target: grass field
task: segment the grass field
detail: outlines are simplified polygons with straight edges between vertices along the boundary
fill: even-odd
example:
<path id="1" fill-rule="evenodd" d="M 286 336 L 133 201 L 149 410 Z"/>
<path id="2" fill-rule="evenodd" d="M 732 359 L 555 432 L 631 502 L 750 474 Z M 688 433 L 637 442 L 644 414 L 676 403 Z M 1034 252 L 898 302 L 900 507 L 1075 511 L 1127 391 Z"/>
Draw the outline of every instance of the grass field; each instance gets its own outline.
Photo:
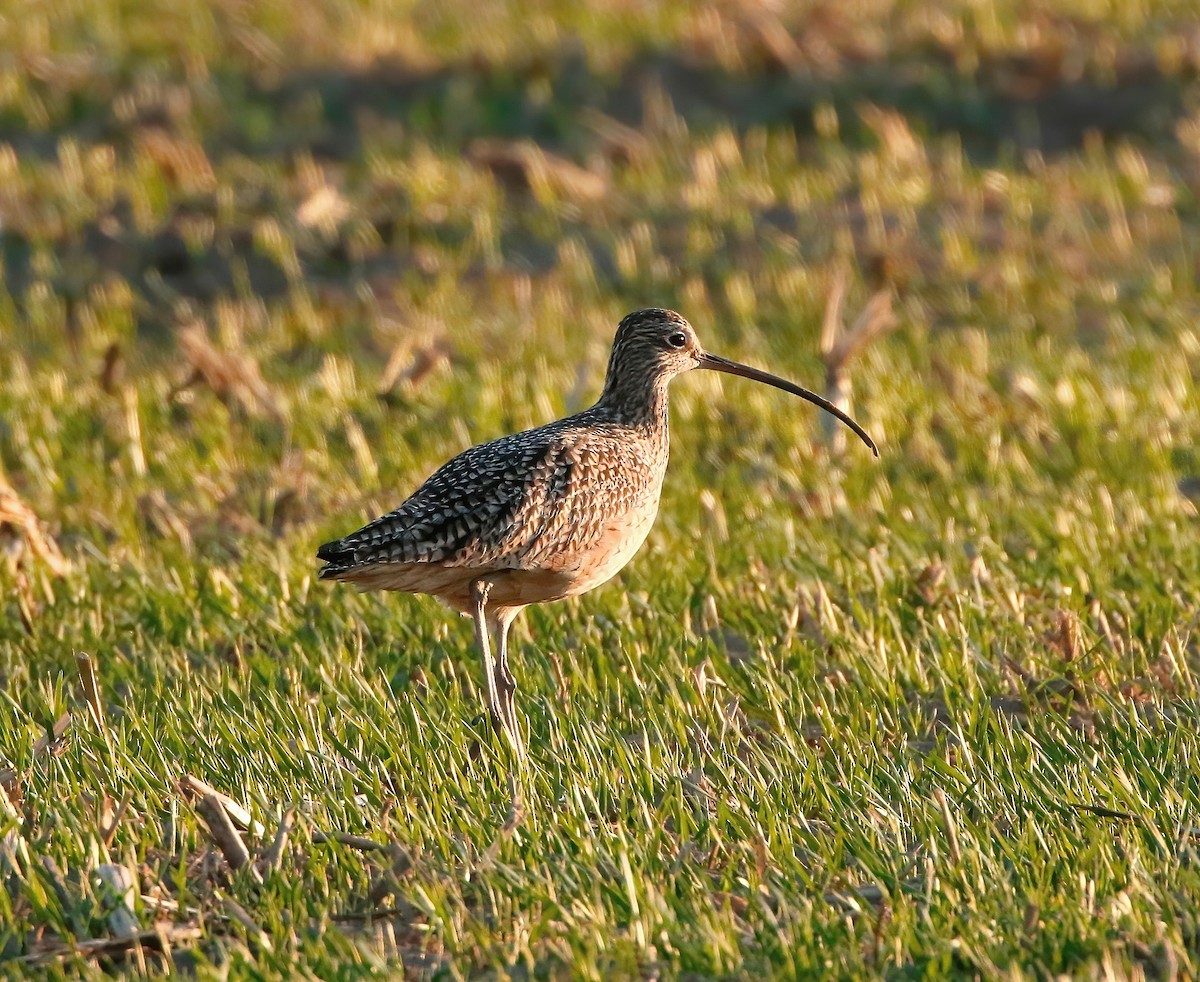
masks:
<path id="1" fill-rule="evenodd" d="M 0 978 L 187 972 L 203 978 L 1193 978 L 1200 975 L 1200 399 L 1200 34 L 1191 0 L 851 0 L 844 4 L 441 3 L 8 1 L 0 10 Z M 673 457 L 656 529 L 619 578 L 584 598 L 526 612 L 514 651 L 530 751 L 523 816 L 509 816 L 509 763 L 478 715 L 481 678 L 468 624 L 426 598 L 365 596 L 315 579 L 317 545 L 394 506 L 458 449 L 586 406 L 598 393 L 616 320 L 637 306 L 677 307 L 713 350 L 823 389 L 822 326 L 891 307 L 895 321 L 843 367 L 854 410 L 883 452 L 830 441 L 814 408 L 745 381 L 697 373 L 673 385 Z M 221 818 L 243 813 L 245 866 Z M 214 812 L 193 777 L 236 801 Z"/>

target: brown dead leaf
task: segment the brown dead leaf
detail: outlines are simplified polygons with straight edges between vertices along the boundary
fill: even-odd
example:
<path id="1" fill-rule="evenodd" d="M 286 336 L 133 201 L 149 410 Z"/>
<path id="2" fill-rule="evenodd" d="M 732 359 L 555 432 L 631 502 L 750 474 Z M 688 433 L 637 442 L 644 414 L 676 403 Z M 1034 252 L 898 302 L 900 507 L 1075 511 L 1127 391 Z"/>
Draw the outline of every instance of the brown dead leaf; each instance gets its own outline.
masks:
<path id="1" fill-rule="evenodd" d="M 17 554 L 18 560 L 23 552 L 27 551 L 46 565 L 55 576 L 64 576 L 70 569 L 70 565 L 63 555 L 54 539 L 45 531 L 36 515 L 21 499 L 9 484 L 0 477 L 0 550 Z"/>
<path id="2" fill-rule="evenodd" d="M 714 670 L 710 659 L 706 658 L 692 670 L 693 679 L 701 700 L 706 698 L 710 686 L 714 687 L 727 688 L 726 684 Z"/>
<path id="3" fill-rule="evenodd" d="M 649 142 L 642 133 L 595 109 L 590 108 L 584 110 L 580 118 L 582 123 L 592 131 L 600 140 L 604 155 L 610 160 L 625 164 L 636 163 L 648 154 Z"/>
<path id="4" fill-rule="evenodd" d="M 846 288 L 844 269 L 838 273 L 832 286 L 823 321 L 821 344 L 822 357 L 828 372 L 838 374 L 844 371 L 848 364 L 874 340 L 896 326 L 897 321 L 892 308 L 892 293 L 890 289 L 881 289 L 870 298 L 849 330 L 843 330 L 841 320 Z"/>
<path id="5" fill-rule="evenodd" d="M 21 779 L 16 769 L 7 767 L 0 769 L 0 795 L 16 809 L 21 807 L 24 799 Z"/>
<path id="6" fill-rule="evenodd" d="M 490 170 L 499 181 L 515 188 L 544 192 L 578 202 L 593 202 L 603 199 L 609 192 L 609 181 L 604 177 L 577 165 L 558 155 L 547 152 L 532 141 L 510 141 L 495 139 L 478 139 L 469 146 L 467 154 L 471 161 Z"/>
<path id="7" fill-rule="evenodd" d="M 178 329 L 177 340 L 191 370 L 189 378 L 175 390 L 180 391 L 202 381 L 226 404 L 236 403 L 251 415 L 266 415 L 278 420 L 282 419 L 282 413 L 273 394 L 262 377 L 258 363 L 248 354 L 241 352 L 223 352 L 214 347 L 202 323 L 194 322 Z"/>
<path id="8" fill-rule="evenodd" d="M 863 121 L 873 132 L 893 161 L 907 163 L 911 163 L 924 159 L 925 154 L 923 146 L 911 130 L 904 116 L 897 111 L 868 103 L 857 107 L 858 114 Z"/>
<path id="9" fill-rule="evenodd" d="M 1055 613 L 1056 622 L 1054 627 L 1043 636 L 1042 640 L 1051 650 L 1057 652 L 1066 662 L 1074 662 L 1078 657 L 1082 649 L 1081 630 L 1078 620 L 1071 612 L 1064 610 L 1060 610 Z"/>
<path id="10" fill-rule="evenodd" d="M 140 496 L 137 501 L 137 510 L 148 531 L 165 538 L 171 537 L 176 538 L 189 552 L 192 546 L 191 532 L 185 520 L 168 500 L 164 492 L 157 488 Z"/>
<path id="11" fill-rule="evenodd" d="M 434 374 L 449 364 L 452 349 L 450 344 L 445 338 L 438 338 L 413 350 L 409 345 L 401 344 L 395 348 L 385 368 L 377 389 L 377 393 L 381 398 L 392 394 L 398 386 L 415 389 Z"/>
<path id="12" fill-rule="evenodd" d="M 123 378 L 124 374 L 124 358 L 119 343 L 114 341 L 106 349 L 98 379 L 101 388 L 108 394 L 114 394 Z"/>
<path id="13" fill-rule="evenodd" d="M 927 606 L 932 606 L 936 604 L 942 595 L 942 587 L 946 577 L 945 566 L 935 561 L 928 564 L 920 571 L 915 580 L 914 586 L 917 594 L 923 604 Z"/>
<path id="14" fill-rule="evenodd" d="M 737 917 L 744 918 L 749 910 L 749 901 L 745 898 L 726 891 L 715 891 L 712 897 L 714 908 L 719 911 L 726 907 Z"/>
<path id="15" fill-rule="evenodd" d="M 215 190 L 216 184 L 215 174 L 203 146 L 198 142 L 171 132 L 161 126 L 148 126 L 138 130 L 133 140 L 138 153 L 153 163 L 163 174 L 166 179 L 176 184 L 185 192 L 202 192 Z"/>
<path id="16" fill-rule="evenodd" d="M 852 393 L 847 371 L 850 362 L 875 340 L 895 327 L 898 322 L 892 307 L 892 289 L 888 285 L 873 294 L 848 330 L 843 327 L 843 311 L 847 290 L 847 272 L 843 266 L 834 275 L 824 314 L 820 347 L 826 370 L 826 398 L 845 413 L 852 413 Z M 845 431 L 832 415 L 824 414 L 822 420 L 826 442 L 837 453 L 845 447 Z"/>

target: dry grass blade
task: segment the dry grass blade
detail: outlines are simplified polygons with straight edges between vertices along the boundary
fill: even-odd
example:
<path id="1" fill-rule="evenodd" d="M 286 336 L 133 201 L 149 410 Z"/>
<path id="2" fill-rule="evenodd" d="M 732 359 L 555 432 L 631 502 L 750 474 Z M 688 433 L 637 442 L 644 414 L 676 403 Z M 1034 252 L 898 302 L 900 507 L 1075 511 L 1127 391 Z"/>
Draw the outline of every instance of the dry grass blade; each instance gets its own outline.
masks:
<path id="1" fill-rule="evenodd" d="M 87 653 L 76 652 L 76 661 L 83 697 L 88 706 L 93 719 L 101 734 L 107 743 L 108 736 L 103 705 L 100 695 L 93 659 Z"/>
<path id="2" fill-rule="evenodd" d="M 924 149 L 922 143 L 913 133 L 906 118 L 895 110 L 868 103 L 857 106 L 858 114 L 865 124 L 873 131 L 883 148 L 893 161 L 904 163 L 912 163 L 924 158 Z"/>
<path id="3" fill-rule="evenodd" d="M 335 922 L 342 923 L 356 923 L 391 917 L 409 917 L 413 912 L 413 908 L 405 905 L 399 905 L 390 907 L 379 907 L 366 911 L 352 911 L 333 914 L 330 919 Z"/>
<path id="4" fill-rule="evenodd" d="M 290 834 L 294 827 L 297 813 L 297 808 L 293 805 L 287 808 L 281 818 L 272 844 L 262 858 L 262 868 L 265 873 L 277 868 L 285 851 Z"/>
<path id="5" fill-rule="evenodd" d="M 200 799 L 211 795 L 219 800 L 227 815 L 236 826 L 257 836 L 265 836 L 265 828 L 258 822 L 253 820 L 247 809 L 235 800 L 193 775 L 187 773 L 179 782 L 179 787 L 182 793 L 191 800 Z"/>
<path id="6" fill-rule="evenodd" d="M 1066 662 L 1073 662 L 1078 659 L 1083 648 L 1080 624 L 1076 616 L 1066 610 L 1059 609 L 1055 612 L 1053 628 L 1043 635 L 1043 642 Z"/>
<path id="7" fill-rule="evenodd" d="M 387 896 L 398 893 L 400 886 L 400 881 L 409 876 L 415 867 L 413 856 L 397 842 L 394 842 L 389 850 L 393 858 L 393 863 L 390 869 L 382 873 L 372 884 L 368 892 L 368 900 L 373 905 L 377 905 Z"/>
<path id="8" fill-rule="evenodd" d="M 827 372 L 835 374 L 843 372 L 851 361 L 873 341 L 896 326 L 897 321 L 892 308 L 892 293 L 890 289 L 882 289 L 873 294 L 848 331 L 841 331 L 840 313 L 844 302 L 845 288 L 844 274 L 836 280 L 827 305 L 822 332 L 822 356 Z"/>
<path id="9" fill-rule="evenodd" d="M 223 402 L 239 404 L 250 415 L 267 415 L 277 420 L 282 419 L 282 413 L 273 394 L 262 377 L 258 364 L 250 355 L 239 352 L 222 352 L 213 346 L 202 323 L 194 322 L 179 329 L 177 336 L 178 343 L 190 367 L 190 376 L 176 391 L 185 389 L 202 380 Z"/>
<path id="10" fill-rule="evenodd" d="M 97 821 L 98 825 L 101 830 L 111 827 L 115 815 L 114 804 L 114 799 L 106 793 L 101 796 L 97 805 Z"/>
<path id="11" fill-rule="evenodd" d="M 37 965 L 63 958 L 78 957 L 90 958 L 123 953 L 138 946 L 142 946 L 167 953 L 171 946 L 192 942 L 200 939 L 204 933 L 199 926 L 181 925 L 165 928 L 160 927 L 121 938 L 98 939 L 71 944 L 54 945 L 13 960 L 16 965 Z"/>
<path id="12" fill-rule="evenodd" d="M 748 18 L 749 25 L 753 31 L 762 55 L 775 67 L 790 74 L 795 74 L 804 68 L 805 55 L 793 36 L 782 23 L 777 15 L 766 9 L 757 9 Z"/>
<path id="13" fill-rule="evenodd" d="M 956 823 L 948 802 L 943 790 L 939 788 L 934 791 L 934 798 L 940 809 L 947 834 L 951 860 L 956 866 L 961 864 L 962 856 L 958 839 Z"/>
<path id="14" fill-rule="evenodd" d="M 841 266 L 835 274 L 828 297 L 822 326 L 821 347 L 822 359 L 826 369 L 826 398 L 845 413 L 852 413 L 851 387 L 847 372 L 850 362 L 876 339 L 896 326 L 897 320 L 892 308 L 892 292 L 890 288 L 882 289 L 873 294 L 849 330 L 843 330 L 843 314 L 848 278 L 845 268 Z M 837 452 L 845 447 L 846 434 L 832 415 L 823 414 L 822 423 L 827 444 Z"/>
<path id="15" fill-rule="evenodd" d="M 525 818 L 525 810 L 523 802 L 523 796 L 518 786 L 516 776 L 510 774 L 509 778 L 510 784 L 510 796 L 509 809 L 502 832 L 506 836 L 511 835 L 523 822 Z"/>
<path id="16" fill-rule="evenodd" d="M 385 398 L 401 385 L 415 389 L 436 372 L 449 363 L 451 348 L 446 339 L 438 339 L 413 351 L 407 344 L 400 344 L 390 356 L 379 383 L 376 394 Z"/>
<path id="17" fill-rule="evenodd" d="M 145 477 L 147 473 L 147 464 L 142 435 L 138 391 L 135 387 L 125 387 L 122 393 L 122 402 L 124 407 L 128 450 L 134 473 L 139 477 Z"/>
<path id="18" fill-rule="evenodd" d="M 580 117 L 582 124 L 596 134 L 602 142 L 607 157 L 625 164 L 633 163 L 646 157 L 650 150 L 650 141 L 639 131 L 594 108 L 589 108 L 584 110 Z"/>
<path id="19" fill-rule="evenodd" d="M 231 868 L 236 871 L 248 868 L 252 877 L 260 882 L 262 878 L 254 867 L 250 865 L 250 854 L 240 834 L 234 826 L 220 798 L 214 794 L 208 794 L 197 803 L 197 809 L 206 820 L 210 834 Z"/>
<path id="20" fill-rule="evenodd" d="M 156 488 L 138 497 L 137 502 L 138 512 L 147 529 L 157 536 L 176 538 L 188 551 L 192 548 L 193 540 L 190 528 L 160 488 Z"/>
<path id="21" fill-rule="evenodd" d="M 387 851 L 390 847 L 385 844 L 364 837 L 342 832 L 336 832 L 326 833 L 318 831 L 313 833 L 312 840 L 315 844 L 337 843 L 359 851 Z"/>
<path id="22" fill-rule="evenodd" d="M 110 845 L 121 822 L 129 808 L 132 798 L 132 792 L 127 792 L 122 799 L 116 810 L 107 821 L 102 824 L 100 830 L 102 841 L 106 847 Z"/>
<path id="23" fill-rule="evenodd" d="M 1149 819 L 1131 812 L 1107 807 L 1067 801 L 1061 807 L 1066 810 L 1089 814 L 1099 817 L 1118 819 L 1135 823 L 1147 828 L 1153 828 L 1153 824 Z M 1179 837 L 1200 838 L 1200 826 L 1179 825 L 1175 831 Z"/>
<path id="24" fill-rule="evenodd" d="M 68 711 L 56 719 L 50 731 L 38 738 L 33 747 L 33 754 L 35 758 L 47 752 L 53 754 L 57 752 L 72 721 L 72 714 Z"/>
<path id="25" fill-rule="evenodd" d="M 273 951 L 273 945 L 268 935 L 245 909 L 231 898 L 225 896 L 221 899 L 230 916 L 245 928 L 253 941 L 260 947 L 268 951 Z"/>
<path id="26" fill-rule="evenodd" d="M 846 916 L 857 917 L 863 914 L 866 906 L 877 907 L 885 903 L 885 896 L 878 884 L 866 883 L 849 890 L 840 890 L 828 891 L 823 895 L 826 902 Z"/>
<path id="27" fill-rule="evenodd" d="M 835 271 L 826 301 L 826 305 L 823 317 L 820 345 L 823 358 L 827 366 L 837 344 L 842 328 L 843 309 L 848 285 L 848 275 L 845 266 L 839 266 Z"/>
<path id="28" fill-rule="evenodd" d="M 544 190 L 570 200 L 591 202 L 602 200 L 608 194 L 609 182 L 603 177 L 552 153 L 547 152 L 531 141 L 508 141 L 496 139 L 480 139 L 473 142 L 468 150 L 468 156 L 474 163 L 487 168 L 501 181 L 515 188 L 526 188 L 537 192 Z"/>
<path id="29" fill-rule="evenodd" d="M 28 578 L 22 569 L 17 569 L 16 574 L 16 585 L 15 594 L 19 618 L 27 634 L 32 637 L 36 635 L 36 625 L 39 606 L 34 595 Z"/>
<path id="30" fill-rule="evenodd" d="M 49 881 L 57 899 L 64 910 L 69 910 L 75 901 L 71 891 L 67 884 L 66 878 L 54 857 L 48 855 L 44 855 L 39 858 L 43 874 Z"/>
<path id="31" fill-rule="evenodd" d="M 497 836 L 480 857 L 478 869 L 482 870 L 493 866 L 498 858 L 503 842 L 510 837 L 523 822 L 526 816 L 522 795 L 515 776 L 509 775 L 510 791 L 509 806 L 505 821 Z"/>
<path id="32" fill-rule="evenodd" d="M 335 234 L 338 225 L 351 213 L 351 206 L 336 187 L 326 184 L 320 184 L 311 191 L 296 209 L 296 219 L 299 224 L 308 228 L 317 228 L 329 235 Z"/>
<path id="33" fill-rule="evenodd" d="M 47 565 L 54 575 L 63 576 L 70 571 L 70 564 L 63 556 L 57 544 L 44 530 L 37 516 L 20 498 L 12 487 L 0 476 L 0 550 L 5 549 L 6 539 L 14 541 L 18 555 L 23 547 Z"/>
<path id="34" fill-rule="evenodd" d="M 0 870 L 12 870 L 19 867 L 18 856 L 25 851 L 25 844 L 21 832 L 22 821 L 19 812 L 7 793 L 0 793 L 0 823 L 11 826 L 0 837 Z"/>
<path id="35" fill-rule="evenodd" d="M 216 185 L 216 178 L 210 161 L 202 145 L 195 141 L 184 138 L 158 126 L 141 127 L 135 134 L 135 146 L 140 155 L 154 164 L 167 179 L 184 191 L 193 192 L 212 191 Z"/>

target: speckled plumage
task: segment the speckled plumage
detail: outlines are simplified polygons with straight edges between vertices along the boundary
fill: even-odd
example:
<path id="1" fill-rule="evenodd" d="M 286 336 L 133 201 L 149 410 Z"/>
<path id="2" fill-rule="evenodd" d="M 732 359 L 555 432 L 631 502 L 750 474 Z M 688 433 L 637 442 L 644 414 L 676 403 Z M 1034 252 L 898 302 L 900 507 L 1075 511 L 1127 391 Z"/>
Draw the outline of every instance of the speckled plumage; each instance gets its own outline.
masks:
<path id="1" fill-rule="evenodd" d="M 573 417 L 473 447 L 448 462 L 398 508 L 326 549 L 332 564 L 321 571 L 323 577 L 358 581 L 369 587 L 436 594 L 462 610 L 470 604 L 466 585 L 481 572 L 559 571 L 587 578 L 580 561 L 605 540 L 606 534 L 630 514 L 656 510 L 667 458 L 667 429 L 631 428 L 604 418 L 603 412 L 593 409 Z M 566 583 L 526 602 L 544 602 L 583 592 Z M 430 569 L 462 572 L 463 584 L 424 590 L 422 584 L 446 584 L 446 575 L 430 575 Z M 504 603 L 495 592 L 493 602 Z"/>
<path id="2" fill-rule="evenodd" d="M 604 392 L 595 406 L 573 416 L 470 448 L 444 465 L 398 508 L 343 539 L 324 545 L 318 555 L 331 563 L 321 571 L 322 577 L 356 582 L 364 588 L 431 593 L 464 612 L 471 607 L 470 582 L 485 572 L 499 575 L 490 600 L 499 607 L 558 600 L 590 589 L 619 571 L 609 560 L 640 547 L 655 515 L 668 456 L 667 374 L 650 371 L 653 339 L 667 325 L 691 331 L 679 314 L 652 309 L 628 316 L 618 330 Z M 632 550 L 627 536 L 638 535 Z"/>
<path id="3" fill-rule="evenodd" d="M 524 606 L 577 595 L 607 581 L 627 563 L 644 541 L 655 518 L 669 451 L 667 387 L 673 376 L 698 367 L 749 376 L 806 397 L 841 417 L 874 449 L 870 439 L 854 422 L 819 397 L 782 380 L 704 352 L 687 320 L 670 310 L 650 309 L 629 314 L 618 327 L 602 395 L 594 406 L 574 416 L 470 448 L 446 463 L 399 507 L 344 538 L 322 545 L 317 556 L 327 561 L 320 577 L 356 583 L 360 588 L 431 594 L 475 618 L 478 640 L 484 656 L 492 715 L 521 750 L 511 695 L 516 688 L 507 664 L 507 631 L 512 620 Z M 498 633 L 499 665 L 492 665 L 488 628 Z"/>

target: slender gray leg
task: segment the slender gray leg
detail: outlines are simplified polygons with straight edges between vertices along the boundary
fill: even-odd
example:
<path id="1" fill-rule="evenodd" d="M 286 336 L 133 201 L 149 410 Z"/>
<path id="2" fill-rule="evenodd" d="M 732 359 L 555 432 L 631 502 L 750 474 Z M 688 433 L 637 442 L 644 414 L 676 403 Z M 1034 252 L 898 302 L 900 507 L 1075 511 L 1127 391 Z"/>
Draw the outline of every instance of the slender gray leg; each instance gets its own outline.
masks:
<path id="1" fill-rule="evenodd" d="M 474 607 L 473 615 L 476 632 L 476 641 L 483 659 L 487 707 L 494 726 L 499 727 L 503 724 L 503 719 L 495 681 L 496 667 L 492 654 L 486 606 L 492 583 L 488 580 L 480 579 L 472 583 L 471 590 Z"/>
<path id="2" fill-rule="evenodd" d="M 519 760 L 525 761 L 525 748 L 521 737 L 515 702 L 516 682 L 508 663 L 507 645 L 509 629 L 519 609 L 507 608 L 501 610 L 495 618 L 498 637 L 498 646 L 494 686 L 497 693 L 505 727 L 511 737 Z"/>
<path id="3" fill-rule="evenodd" d="M 524 749 L 517 724 L 512 699 L 515 684 L 511 684 L 511 672 L 507 669 L 506 638 L 508 625 L 514 615 L 506 610 L 499 616 L 489 616 L 487 607 L 492 581 L 482 578 L 473 582 L 471 588 L 475 607 L 473 613 L 476 629 L 476 638 L 483 658 L 488 708 L 494 727 L 505 734 L 518 759 L 524 761 Z M 490 627 L 494 621 L 500 630 L 499 644 L 504 668 L 502 673 L 494 660 L 491 649 Z"/>

